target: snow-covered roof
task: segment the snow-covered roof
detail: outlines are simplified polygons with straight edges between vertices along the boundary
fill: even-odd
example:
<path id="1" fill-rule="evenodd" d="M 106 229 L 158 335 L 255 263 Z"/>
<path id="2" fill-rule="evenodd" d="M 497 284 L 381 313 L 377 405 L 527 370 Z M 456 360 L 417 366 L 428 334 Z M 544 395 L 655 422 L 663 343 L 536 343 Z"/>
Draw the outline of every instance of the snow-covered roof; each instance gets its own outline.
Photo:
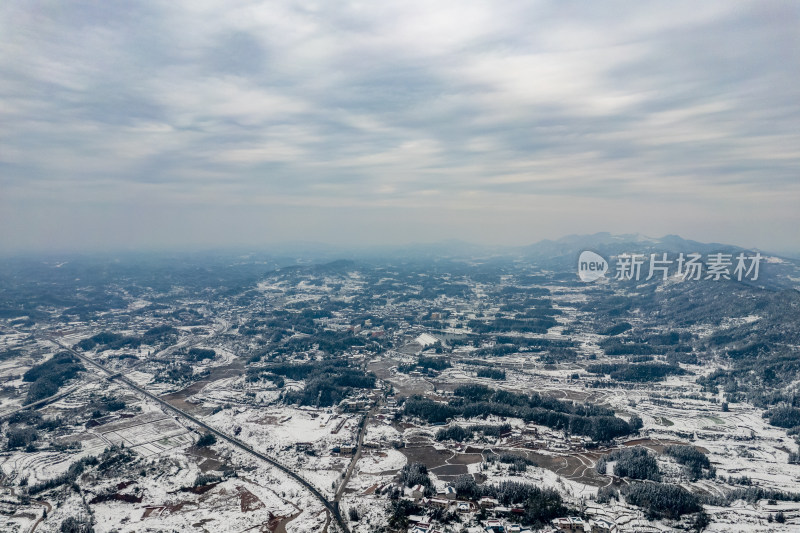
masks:
<path id="1" fill-rule="evenodd" d="M 415 340 L 415 342 L 425 347 L 436 344 L 439 340 L 439 339 L 427 333 L 421 333 Z"/>

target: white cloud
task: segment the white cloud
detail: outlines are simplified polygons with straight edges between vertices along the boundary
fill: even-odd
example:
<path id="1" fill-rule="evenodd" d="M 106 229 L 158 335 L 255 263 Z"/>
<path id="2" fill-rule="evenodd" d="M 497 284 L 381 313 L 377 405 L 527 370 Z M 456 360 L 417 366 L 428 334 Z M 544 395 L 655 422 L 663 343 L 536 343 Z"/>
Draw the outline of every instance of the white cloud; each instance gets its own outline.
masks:
<path id="1" fill-rule="evenodd" d="M 800 200 L 797 104 L 800 99 L 798 56 L 790 52 L 800 14 L 781 2 L 681 2 L 666 4 L 527 2 L 182 2 L 118 5 L 76 2 L 69 8 L 11 0 L 0 7 L 0 144 L 0 208 L 21 217 L 14 224 L 53 213 L 42 207 L 55 202 L 93 210 L 105 202 L 133 212 L 152 202 L 190 216 L 198 205 L 296 206 L 306 228 L 327 206 L 364 214 L 363 234 L 377 240 L 380 225 L 370 224 L 371 209 L 431 209 L 430 221 L 442 210 L 482 210 L 501 222 L 510 211 L 538 220 L 539 212 L 572 214 L 576 205 L 594 198 L 616 199 L 615 209 L 667 211 L 665 206 L 709 202 L 720 228 L 748 198 L 759 198 L 760 214 L 776 228 L 785 225 L 788 211 L 768 205 Z M 465 217 L 441 227 L 485 236 L 490 226 L 506 237 L 514 233 Z M 677 215 L 648 233 L 674 233 L 681 222 Z M 795 231 L 785 229 L 774 238 L 796 242 Z M 9 243 L 39 238 L 22 232 Z M 241 214 L 227 210 L 232 229 Z M 429 237 L 411 228 L 407 239 Z"/>

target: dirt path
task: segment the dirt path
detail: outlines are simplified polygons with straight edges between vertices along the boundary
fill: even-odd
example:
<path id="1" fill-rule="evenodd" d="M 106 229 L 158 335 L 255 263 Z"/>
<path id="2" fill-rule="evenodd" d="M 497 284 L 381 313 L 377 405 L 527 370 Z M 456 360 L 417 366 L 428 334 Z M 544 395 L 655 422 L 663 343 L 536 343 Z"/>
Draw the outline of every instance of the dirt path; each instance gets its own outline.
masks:
<path id="1" fill-rule="evenodd" d="M 33 502 L 44 506 L 47 513 L 50 514 L 52 510 L 52 506 L 49 502 L 42 500 L 34 500 Z M 41 522 L 43 521 L 44 515 L 35 521 L 28 533 L 33 533 Z"/>
<path id="2" fill-rule="evenodd" d="M 293 515 L 283 518 L 278 524 L 273 533 L 286 533 L 286 525 L 293 520 L 299 516 L 302 512 L 298 512 Z"/>

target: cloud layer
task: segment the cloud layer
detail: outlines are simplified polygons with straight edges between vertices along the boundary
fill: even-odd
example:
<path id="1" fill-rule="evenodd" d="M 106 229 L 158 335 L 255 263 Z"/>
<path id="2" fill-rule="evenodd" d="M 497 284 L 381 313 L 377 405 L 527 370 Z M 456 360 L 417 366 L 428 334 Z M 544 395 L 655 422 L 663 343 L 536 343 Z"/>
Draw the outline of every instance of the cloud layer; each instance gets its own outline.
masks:
<path id="1" fill-rule="evenodd" d="M 800 194 L 800 5 L 790 2 L 565 3 L 561 2 L 130 2 L 132 3 L 8 1 L 0 4 L 0 219 L 5 247 L 90 247 L 127 243 L 131 246 L 257 244 L 293 239 L 363 242 L 408 241 L 455 237 L 478 241 L 526 242 L 567 232 L 624 231 L 671 233 L 765 247 L 800 248 L 797 228 Z"/>

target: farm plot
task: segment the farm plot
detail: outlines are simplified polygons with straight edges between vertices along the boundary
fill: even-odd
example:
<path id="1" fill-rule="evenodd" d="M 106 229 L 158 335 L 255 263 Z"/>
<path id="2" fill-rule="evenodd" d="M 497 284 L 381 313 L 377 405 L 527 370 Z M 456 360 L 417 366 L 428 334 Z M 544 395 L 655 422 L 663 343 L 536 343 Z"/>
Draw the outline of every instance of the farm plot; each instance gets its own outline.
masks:
<path id="1" fill-rule="evenodd" d="M 147 457 L 161 453 L 172 448 L 185 447 L 192 444 L 194 440 L 188 429 L 178 423 L 172 418 L 162 413 L 154 412 L 127 420 L 98 427 L 94 431 L 110 444 L 122 445 L 135 451 L 141 455 Z"/>

